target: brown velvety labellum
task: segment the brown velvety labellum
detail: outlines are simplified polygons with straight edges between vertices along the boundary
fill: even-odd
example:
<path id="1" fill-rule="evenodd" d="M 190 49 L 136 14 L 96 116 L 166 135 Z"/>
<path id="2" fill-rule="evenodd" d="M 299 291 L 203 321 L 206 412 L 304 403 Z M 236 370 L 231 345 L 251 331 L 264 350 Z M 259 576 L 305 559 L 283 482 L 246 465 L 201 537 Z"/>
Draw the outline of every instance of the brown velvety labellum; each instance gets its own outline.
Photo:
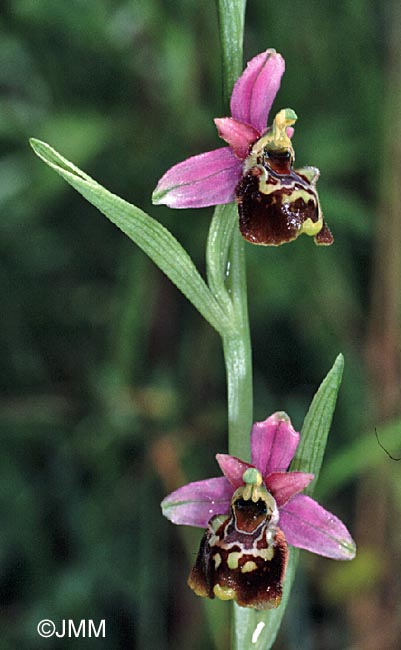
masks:
<path id="1" fill-rule="evenodd" d="M 315 168 L 306 168 L 299 170 L 292 169 L 288 152 L 269 152 L 265 150 L 261 156 L 251 157 L 246 161 L 244 174 L 236 188 L 236 199 L 238 207 L 241 235 L 248 241 L 255 244 L 277 246 L 294 240 L 302 233 L 314 236 L 316 244 L 329 245 L 333 242 L 333 237 L 323 218 L 316 189 L 316 184 L 319 173 Z"/>
<path id="2" fill-rule="evenodd" d="M 333 243 L 334 239 L 330 229 L 327 224 L 323 221 L 323 226 L 321 231 L 315 236 L 315 242 L 320 245 L 330 245 Z"/>
<path id="3" fill-rule="evenodd" d="M 283 533 L 278 527 L 270 525 L 269 518 L 263 510 L 263 503 L 241 502 L 234 503 L 230 517 L 213 517 L 202 539 L 196 562 L 189 577 L 188 583 L 198 596 L 213 598 L 217 597 L 224 600 L 235 600 L 238 605 L 263 610 L 277 607 L 280 603 L 288 556 L 288 547 Z"/>

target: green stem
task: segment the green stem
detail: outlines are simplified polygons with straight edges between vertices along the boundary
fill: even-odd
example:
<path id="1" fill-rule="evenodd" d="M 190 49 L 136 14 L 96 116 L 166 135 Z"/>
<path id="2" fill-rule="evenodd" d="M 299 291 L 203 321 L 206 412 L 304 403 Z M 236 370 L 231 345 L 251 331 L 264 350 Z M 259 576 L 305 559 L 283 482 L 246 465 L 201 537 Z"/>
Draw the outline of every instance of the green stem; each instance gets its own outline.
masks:
<path id="1" fill-rule="evenodd" d="M 227 262 L 229 291 L 233 307 L 234 328 L 232 333 L 223 337 L 223 345 L 227 377 L 228 393 L 229 452 L 245 459 L 249 458 L 249 433 L 252 422 L 253 407 L 252 396 L 252 363 L 248 316 L 244 243 L 237 229 L 233 234 Z M 246 0 L 218 0 L 218 9 L 223 77 L 223 91 L 225 104 L 228 105 L 233 85 L 242 72 L 243 64 L 243 40 Z M 229 223 L 230 218 L 227 214 L 222 216 Z"/>
<path id="2" fill-rule="evenodd" d="M 250 456 L 249 443 L 249 434 L 252 423 L 253 408 L 252 401 L 252 361 L 248 319 L 244 245 L 238 229 L 238 215 L 235 203 L 222 206 L 217 206 L 210 226 L 206 253 L 208 285 L 215 299 L 226 316 L 229 326 L 222 329 L 223 345 L 227 378 L 228 391 L 229 453 L 247 460 Z"/>
<path id="3" fill-rule="evenodd" d="M 232 303 L 234 324 L 233 333 L 223 337 L 223 345 L 227 378 L 228 396 L 229 452 L 234 455 L 246 460 L 250 457 L 249 434 L 253 418 L 252 377 L 252 361 L 248 313 L 244 243 L 237 229 L 233 235 L 227 261 L 229 292 Z M 223 76 L 223 93 L 225 105 L 228 106 L 232 87 L 242 71 L 243 63 L 242 59 L 244 22 L 246 0 L 218 0 L 218 7 Z M 255 613 L 239 607 L 233 604 L 233 648 L 240 650 L 245 648 L 246 638 L 255 622 Z M 225 217 L 229 224 L 229 216 Z"/>
<path id="4" fill-rule="evenodd" d="M 223 84 L 223 91 L 224 103 L 228 105 L 232 89 L 235 82 L 242 72 L 243 58 L 243 41 L 246 0 L 218 0 L 217 3 L 220 37 L 222 62 Z"/>
<path id="5" fill-rule="evenodd" d="M 227 378 L 228 404 L 229 445 L 229 453 L 245 460 L 250 459 L 249 436 L 253 418 L 252 371 L 252 361 L 247 304 L 247 295 L 245 261 L 244 245 L 238 230 L 233 235 L 229 260 L 229 279 L 235 326 L 233 333 L 223 338 L 223 345 Z"/>

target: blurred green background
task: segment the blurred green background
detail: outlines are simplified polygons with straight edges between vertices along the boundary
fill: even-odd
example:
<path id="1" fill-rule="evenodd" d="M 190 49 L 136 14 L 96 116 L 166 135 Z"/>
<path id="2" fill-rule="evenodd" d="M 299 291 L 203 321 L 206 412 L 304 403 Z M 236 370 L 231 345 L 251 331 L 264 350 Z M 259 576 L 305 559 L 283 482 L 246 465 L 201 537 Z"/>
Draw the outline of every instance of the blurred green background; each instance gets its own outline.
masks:
<path id="1" fill-rule="evenodd" d="M 217 603 L 212 631 L 205 620 L 203 603 L 185 585 L 202 531 L 180 530 L 162 518 L 158 504 L 166 493 L 187 481 L 217 475 L 214 453 L 226 451 L 225 376 L 219 338 L 192 307 L 130 241 L 35 157 L 27 142 L 30 135 L 45 140 L 112 191 L 143 208 L 172 230 L 204 272 L 204 250 L 211 210 L 175 211 L 151 205 L 150 194 L 165 169 L 187 156 L 219 146 L 212 118 L 223 114 L 217 18 L 214 2 L 143 0 L 11 0 L 2 4 L 0 51 L 0 174 L 1 318 L 0 485 L 0 650 L 73 649 L 120 650 L 229 648 L 228 603 Z M 348 523 L 360 551 L 355 562 L 342 564 L 304 553 L 292 600 L 275 647 L 279 650 L 395 650 L 400 647 L 401 468 L 378 445 L 374 431 L 393 456 L 400 455 L 400 327 L 401 21 L 399 4 L 375 0 L 293 1 L 250 0 L 246 16 L 245 61 L 270 46 L 285 55 L 287 68 L 274 109 L 291 106 L 299 116 L 294 140 L 298 165 L 313 164 L 321 169 L 320 198 L 336 243 L 330 248 L 317 248 L 309 237 L 275 250 L 247 246 L 250 315 L 254 354 L 255 419 L 263 419 L 276 410 L 286 410 L 299 428 L 311 398 L 340 350 L 345 354 L 346 370 L 316 498 Z M 40 639 L 35 625 L 43 619 L 106 619 L 106 639 Z"/>

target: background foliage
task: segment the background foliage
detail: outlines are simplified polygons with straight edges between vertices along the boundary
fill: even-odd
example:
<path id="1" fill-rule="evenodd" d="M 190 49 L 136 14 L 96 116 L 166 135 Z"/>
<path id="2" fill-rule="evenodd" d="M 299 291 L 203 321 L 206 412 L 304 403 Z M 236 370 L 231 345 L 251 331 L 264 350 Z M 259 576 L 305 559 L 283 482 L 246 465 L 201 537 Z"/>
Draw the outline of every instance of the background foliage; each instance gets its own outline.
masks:
<path id="1" fill-rule="evenodd" d="M 219 605 L 212 635 L 204 623 L 201 602 L 184 585 L 200 531 L 179 531 L 161 517 L 159 503 L 164 494 L 184 482 L 216 474 L 215 451 L 226 451 L 226 410 L 223 360 L 218 337 L 176 290 L 122 234 L 34 157 L 26 141 L 31 136 L 43 139 L 115 193 L 143 208 L 171 229 L 201 268 L 211 210 L 175 211 L 150 205 L 150 194 L 161 174 L 172 164 L 192 154 L 220 145 L 211 119 L 222 112 L 219 48 L 215 4 L 183 0 L 167 3 L 156 0 L 70 0 L 10 0 L 1 15 L 0 196 L 2 391 L 0 406 L 0 502 L 2 521 L 0 542 L 1 648 L 31 650 L 43 647 L 35 626 L 40 619 L 106 619 L 107 639 L 85 640 L 85 647 L 112 650 L 152 648 L 182 650 L 192 638 L 192 648 L 227 647 L 226 605 Z M 347 566 L 305 554 L 277 649 L 337 650 L 362 647 L 356 603 L 365 597 L 373 616 L 382 606 L 374 599 L 386 589 L 398 594 L 392 567 L 399 566 L 399 528 L 390 525 L 401 509 L 400 470 L 375 442 L 375 426 L 395 456 L 401 440 L 397 409 L 387 413 L 375 404 L 376 385 L 366 352 L 374 304 L 370 300 L 375 274 L 376 232 L 386 221 L 382 192 L 386 189 L 383 106 L 389 95 L 389 31 L 393 19 L 391 2 L 340 0 L 336 3 L 251 0 L 246 14 L 245 60 L 271 46 L 285 56 L 287 68 L 275 107 L 293 106 L 299 118 L 294 140 L 298 163 L 321 168 L 320 197 L 336 240 L 330 249 L 315 247 L 309 238 L 278 249 L 247 248 L 251 327 L 254 351 L 255 419 L 263 419 L 274 410 L 286 410 L 299 428 L 312 396 L 340 350 L 345 354 L 346 369 L 317 497 L 349 524 L 359 546 L 359 559 Z M 61 650 L 78 647 L 72 639 L 47 640 L 46 647 Z M 383 517 L 375 524 L 367 496 L 387 495 L 376 507 Z M 386 554 L 376 553 L 382 530 L 386 532 Z M 399 648 L 399 628 L 385 649 Z M 374 540 L 363 532 L 368 523 L 376 528 Z M 374 472 L 376 492 L 367 479 Z M 388 290 L 383 276 L 380 291 Z"/>

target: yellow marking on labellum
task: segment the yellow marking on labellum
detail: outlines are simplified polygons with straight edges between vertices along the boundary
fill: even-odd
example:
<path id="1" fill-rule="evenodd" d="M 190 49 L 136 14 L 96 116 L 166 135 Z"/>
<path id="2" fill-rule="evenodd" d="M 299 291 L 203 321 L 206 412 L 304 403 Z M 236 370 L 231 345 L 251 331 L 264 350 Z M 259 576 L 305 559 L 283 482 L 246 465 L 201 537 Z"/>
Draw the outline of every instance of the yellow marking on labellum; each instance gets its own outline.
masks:
<path id="1" fill-rule="evenodd" d="M 232 551 L 234 552 L 229 553 L 227 559 L 227 564 L 230 569 L 237 569 L 239 560 L 241 558 L 242 554 L 241 552 L 236 552 Z"/>
<path id="2" fill-rule="evenodd" d="M 213 531 L 216 532 L 220 526 L 225 520 L 226 519 L 226 515 L 216 515 L 210 522 L 211 526 Z"/>
<path id="3" fill-rule="evenodd" d="M 276 192 L 280 189 L 277 184 L 268 183 L 267 180 L 267 175 L 265 170 L 264 175 L 265 176 L 263 179 L 262 174 L 259 178 L 259 188 L 260 192 L 264 195 L 274 194 Z"/>
<path id="4" fill-rule="evenodd" d="M 247 561 L 241 568 L 241 573 L 244 573 L 251 572 L 257 569 L 257 564 L 253 561 Z"/>
<path id="5" fill-rule="evenodd" d="M 217 569 L 220 565 L 222 561 L 221 555 L 218 553 L 216 553 L 213 557 L 213 558 L 215 565 L 215 569 Z"/>
<path id="6" fill-rule="evenodd" d="M 294 202 L 299 198 L 303 199 L 306 205 L 311 199 L 316 201 L 316 195 L 301 189 L 298 190 L 292 189 L 290 195 L 282 194 L 280 197 L 283 204 L 290 204 Z M 260 192 L 264 195 L 275 194 L 280 188 L 275 184 L 267 182 L 267 176 L 266 172 L 259 177 L 259 188 Z M 276 196 L 272 196 L 272 202 L 277 202 Z M 290 184 L 287 188 L 291 189 Z M 297 173 L 296 169 L 294 173 Z"/>
<path id="7" fill-rule="evenodd" d="M 309 200 L 315 198 L 311 196 L 311 194 L 304 190 L 300 189 L 301 190 L 292 190 L 291 194 L 289 195 L 283 195 L 282 200 L 283 204 L 289 204 L 294 203 L 297 199 L 301 199 L 307 204 Z"/>
<path id="8" fill-rule="evenodd" d="M 322 218 L 319 218 L 318 221 L 314 222 L 309 218 L 305 220 L 306 221 L 302 224 L 301 231 L 301 232 L 307 234 L 305 235 L 313 236 L 319 233 L 322 228 L 323 220 Z"/>
<path id="9" fill-rule="evenodd" d="M 317 206 L 318 219 L 314 222 L 311 218 L 307 218 L 302 225 L 300 232 L 310 236 L 313 236 L 319 233 L 322 228 L 323 224 L 323 216 L 318 200 L 317 201 Z M 289 205 L 293 203 L 298 199 L 302 199 L 306 205 L 311 198 L 312 198 L 311 194 L 303 190 L 294 190 L 289 197 L 283 196 L 282 202 Z"/>
<path id="10" fill-rule="evenodd" d="M 319 233 L 322 228 L 323 224 L 323 215 L 320 209 L 319 203 L 317 203 L 317 208 L 318 218 L 315 222 L 308 218 L 304 221 L 300 229 L 300 233 L 304 233 L 309 236 L 313 236 Z M 290 196 L 283 196 L 282 201 L 283 204 L 291 205 L 298 199 L 302 199 L 306 205 L 311 198 L 315 198 L 310 195 L 311 194 L 303 190 L 294 190 Z"/>
<path id="11" fill-rule="evenodd" d="M 269 561 L 273 558 L 274 552 L 274 548 L 273 546 L 269 546 L 268 548 L 258 550 L 258 552 L 254 554 L 256 555 L 254 556 L 260 557 L 265 560 Z"/>
<path id="12" fill-rule="evenodd" d="M 221 600 L 233 600 L 235 597 L 235 590 L 227 586 L 222 586 L 218 584 L 216 584 L 213 588 L 213 592 L 215 596 Z"/>

